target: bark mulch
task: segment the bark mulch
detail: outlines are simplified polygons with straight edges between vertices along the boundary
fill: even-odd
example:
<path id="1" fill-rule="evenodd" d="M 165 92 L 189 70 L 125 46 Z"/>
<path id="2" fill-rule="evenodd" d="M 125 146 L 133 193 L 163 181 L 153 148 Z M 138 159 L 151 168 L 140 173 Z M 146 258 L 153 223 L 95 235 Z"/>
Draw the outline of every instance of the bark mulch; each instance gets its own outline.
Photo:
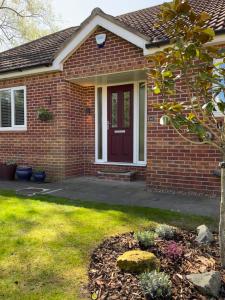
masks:
<path id="1" fill-rule="evenodd" d="M 215 233 L 215 242 L 208 246 L 200 246 L 194 241 L 196 236 L 193 232 L 179 231 L 175 237 L 175 241 L 182 245 L 184 254 L 182 258 L 175 261 L 169 258 L 164 254 L 165 250 L 168 245 L 168 241 L 162 240 L 157 240 L 155 245 L 146 249 L 141 248 L 138 243 L 134 238 L 132 233 L 122 234 L 105 240 L 94 252 L 92 256 L 89 272 L 89 288 L 91 295 L 99 300 L 143 300 L 145 298 L 140 288 L 137 275 L 123 272 L 117 267 L 116 261 L 118 256 L 129 250 L 140 249 L 153 252 L 160 260 L 161 264 L 161 271 L 165 272 L 170 276 L 173 286 L 172 295 L 172 299 L 180 300 L 184 299 L 203 300 L 208 298 L 200 294 L 187 280 L 185 275 L 192 273 L 201 273 L 213 270 L 220 271 L 223 280 L 220 299 L 225 299 L 225 271 L 220 268 L 218 237 Z"/>

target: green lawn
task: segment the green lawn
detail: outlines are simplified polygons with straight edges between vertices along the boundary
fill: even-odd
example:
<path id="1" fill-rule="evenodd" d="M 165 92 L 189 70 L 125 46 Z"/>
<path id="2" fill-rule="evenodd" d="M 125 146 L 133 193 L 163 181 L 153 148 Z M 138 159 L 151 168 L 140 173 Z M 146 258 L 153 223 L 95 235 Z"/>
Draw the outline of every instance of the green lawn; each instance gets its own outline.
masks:
<path id="1" fill-rule="evenodd" d="M 62 199 L 49 196 L 41 196 L 33 198 L 27 198 L 19 197 L 11 192 L 0 192 L 0 299 L 48 299 L 80 299 L 87 299 L 88 295 L 86 291 L 87 275 L 90 253 L 102 240 L 108 236 L 155 225 L 156 222 L 163 222 L 184 227 L 194 227 L 202 223 L 213 225 L 213 221 L 208 218 L 189 216 L 156 209 L 115 206 Z"/>

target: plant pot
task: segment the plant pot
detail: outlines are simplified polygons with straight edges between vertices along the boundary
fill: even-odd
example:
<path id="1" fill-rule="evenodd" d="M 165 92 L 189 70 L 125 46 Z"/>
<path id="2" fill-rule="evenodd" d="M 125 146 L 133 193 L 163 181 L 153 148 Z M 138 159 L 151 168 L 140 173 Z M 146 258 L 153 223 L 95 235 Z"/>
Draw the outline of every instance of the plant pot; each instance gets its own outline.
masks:
<path id="1" fill-rule="evenodd" d="M 39 171 L 41 172 L 34 172 L 33 174 L 33 178 L 35 182 L 44 182 L 46 177 L 46 173 L 43 171 Z"/>
<path id="2" fill-rule="evenodd" d="M 0 180 L 14 180 L 15 178 L 16 166 L 17 168 L 16 164 L 9 165 L 5 164 L 0 164 Z"/>
<path id="3" fill-rule="evenodd" d="M 29 181 L 31 179 L 32 173 L 32 167 L 24 166 L 19 166 L 18 168 L 17 166 L 16 173 L 17 179 L 23 181 Z"/>

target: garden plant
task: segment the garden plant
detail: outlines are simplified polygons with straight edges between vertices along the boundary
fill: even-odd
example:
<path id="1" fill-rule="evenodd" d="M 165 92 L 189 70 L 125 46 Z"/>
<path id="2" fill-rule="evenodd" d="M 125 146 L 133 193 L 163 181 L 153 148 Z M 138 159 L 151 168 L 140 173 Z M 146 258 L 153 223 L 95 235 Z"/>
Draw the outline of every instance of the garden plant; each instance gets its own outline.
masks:
<path id="1" fill-rule="evenodd" d="M 225 49 L 213 44 L 215 33 L 213 29 L 207 26 L 211 17 L 205 12 L 197 13 L 193 11 L 188 1 L 174 0 L 173 2 L 163 4 L 160 15 L 158 26 L 163 26 L 170 43 L 170 46 L 164 46 L 156 53 L 148 57 L 152 67 L 149 69 L 149 76 L 153 82 L 153 92 L 159 96 L 157 101 L 154 105 L 155 109 L 162 114 L 160 120 L 160 124 L 164 126 L 170 126 L 183 139 L 193 145 L 199 145 L 199 147 L 213 147 L 221 153 L 221 194 L 220 217 L 219 231 L 221 263 L 225 268 L 225 128 L 224 124 L 225 112 L 225 98 L 224 94 L 225 90 Z M 185 101 L 181 101 L 178 96 L 181 92 L 181 85 L 187 96 Z"/>

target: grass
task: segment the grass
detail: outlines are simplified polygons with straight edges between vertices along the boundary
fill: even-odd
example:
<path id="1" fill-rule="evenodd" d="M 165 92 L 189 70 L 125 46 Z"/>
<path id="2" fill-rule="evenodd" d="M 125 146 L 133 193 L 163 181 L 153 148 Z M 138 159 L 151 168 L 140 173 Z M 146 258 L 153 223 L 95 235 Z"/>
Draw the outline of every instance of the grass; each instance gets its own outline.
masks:
<path id="1" fill-rule="evenodd" d="M 21 197 L 10 192 L 2 191 L 0 195 L 0 299 L 21 299 L 25 300 L 42 299 L 77 299 L 82 300 L 88 298 L 87 289 L 87 272 L 91 252 L 105 237 L 133 230 L 139 230 L 145 227 L 154 226 L 158 223 L 166 223 L 179 226 L 192 228 L 200 224 L 215 225 L 210 218 L 187 215 L 157 209 L 116 206 L 63 199 L 50 196 L 41 196 L 29 198 Z"/>

